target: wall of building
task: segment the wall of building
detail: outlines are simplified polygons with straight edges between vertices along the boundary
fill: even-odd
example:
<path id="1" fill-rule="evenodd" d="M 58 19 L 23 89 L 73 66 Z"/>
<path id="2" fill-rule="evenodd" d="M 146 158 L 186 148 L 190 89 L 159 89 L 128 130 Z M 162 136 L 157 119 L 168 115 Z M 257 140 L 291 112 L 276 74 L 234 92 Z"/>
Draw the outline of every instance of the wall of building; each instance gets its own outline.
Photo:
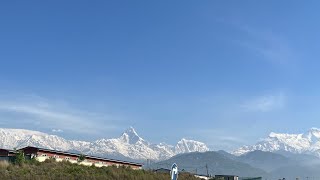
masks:
<path id="1" fill-rule="evenodd" d="M 203 180 L 209 180 L 211 178 L 203 175 L 194 175 L 194 176 Z"/>
<path id="2" fill-rule="evenodd" d="M 35 157 L 37 161 L 42 162 L 46 160 L 52 158 L 59 162 L 63 161 L 64 160 L 68 161 L 72 163 L 77 163 L 82 165 L 91 166 L 94 164 L 96 167 L 111 166 L 117 166 L 115 167 L 124 166 L 130 167 L 133 169 L 140 169 L 142 168 L 141 164 L 139 167 L 139 165 L 131 164 L 127 162 L 119 162 L 105 159 L 92 157 L 87 157 L 84 161 L 78 162 L 79 155 L 75 154 L 70 154 L 62 152 L 56 151 L 58 152 L 44 150 L 34 147 L 28 147 L 21 149 L 24 153 L 26 158 L 29 159 Z M 5 149 L 0 149 L 0 160 L 10 161 L 15 158 L 15 153 L 11 151 L 9 151 Z"/>
<path id="3" fill-rule="evenodd" d="M 41 162 L 45 161 L 47 159 L 53 158 L 57 161 L 60 162 L 64 160 L 68 161 L 72 163 L 78 163 L 82 165 L 91 166 L 94 164 L 96 167 L 111 166 L 117 166 L 115 167 L 124 166 L 129 166 L 133 169 L 141 169 L 141 166 L 128 164 L 122 163 L 118 163 L 105 160 L 99 159 L 88 158 L 83 161 L 79 162 L 78 160 L 78 156 L 69 155 L 61 154 L 50 152 L 43 151 L 39 150 L 36 155 L 37 155 L 35 159 Z"/>
<path id="4" fill-rule="evenodd" d="M 223 178 L 225 180 L 238 180 L 238 176 L 222 175 L 217 175 L 214 177 L 219 178 Z"/>

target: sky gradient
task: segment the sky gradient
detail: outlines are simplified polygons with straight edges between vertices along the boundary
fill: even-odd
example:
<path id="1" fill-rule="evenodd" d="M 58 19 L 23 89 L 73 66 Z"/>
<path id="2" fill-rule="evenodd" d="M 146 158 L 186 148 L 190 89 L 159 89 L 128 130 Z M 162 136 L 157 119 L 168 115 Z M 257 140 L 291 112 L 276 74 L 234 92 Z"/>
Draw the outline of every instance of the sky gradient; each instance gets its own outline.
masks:
<path id="1" fill-rule="evenodd" d="M 251 144 L 273 132 L 303 133 L 312 127 L 319 127 L 320 109 L 320 85 L 317 80 L 320 75 L 320 41 L 319 2 L 311 1 L 306 3 L 289 1 L 181 1 L 74 1 L 5 1 L 0 3 L 0 127 L 37 130 L 71 139 L 93 140 L 95 139 L 117 137 L 128 127 L 133 126 L 142 137 L 154 143 L 165 142 L 173 144 L 183 137 L 205 142 L 213 150 L 221 149 L 230 150 L 246 144 Z"/>

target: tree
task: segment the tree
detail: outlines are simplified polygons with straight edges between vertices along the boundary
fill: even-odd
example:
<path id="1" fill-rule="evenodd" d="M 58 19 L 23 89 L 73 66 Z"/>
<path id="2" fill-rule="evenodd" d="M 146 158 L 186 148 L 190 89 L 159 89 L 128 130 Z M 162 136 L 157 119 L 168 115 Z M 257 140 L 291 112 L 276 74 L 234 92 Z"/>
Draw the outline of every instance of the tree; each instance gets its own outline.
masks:
<path id="1" fill-rule="evenodd" d="M 21 165 L 25 162 L 25 159 L 24 152 L 20 150 L 16 151 L 16 156 L 15 157 L 14 164 Z"/>
<path id="2" fill-rule="evenodd" d="M 81 154 L 78 159 L 78 162 L 81 162 L 85 160 L 85 155 Z"/>

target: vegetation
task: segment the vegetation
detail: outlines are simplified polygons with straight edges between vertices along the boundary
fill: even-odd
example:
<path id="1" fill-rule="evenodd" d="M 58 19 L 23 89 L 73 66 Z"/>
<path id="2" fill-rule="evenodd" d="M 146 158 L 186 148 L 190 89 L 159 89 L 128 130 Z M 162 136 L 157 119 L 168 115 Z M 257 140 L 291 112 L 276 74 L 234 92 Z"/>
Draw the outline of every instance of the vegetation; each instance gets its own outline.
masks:
<path id="1" fill-rule="evenodd" d="M 85 160 L 85 155 L 81 154 L 78 159 L 78 162 L 81 162 Z"/>
<path id="2" fill-rule="evenodd" d="M 21 165 L 25 163 L 25 157 L 23 151 L 16 151 L 16 155 L 14 160 L 14 164 L 19 165 Z"/>
<path id="3" fill-rule="evenodd" d="M 170 175 L 166 173 L 155 173 L 151 171 L 143 170 L 134 170 L 130 168 L 126 167 L 102 167 L 86 166 L 75 164 L 65 161 L 61 162 L 57 162 L 53 159 L 49 159 L 41 163 L 37 161 L 28 160 L 20 164 L 3 162 L 0 163 L 0 180 L 13 179 L 52 180 L 58 179 L 59 180 L 113 180 L 166 180 L 170 179 Z M 183 173 L 179 175 L 179 180 L 195 180 L 198 179 L 188 173 Z"/>

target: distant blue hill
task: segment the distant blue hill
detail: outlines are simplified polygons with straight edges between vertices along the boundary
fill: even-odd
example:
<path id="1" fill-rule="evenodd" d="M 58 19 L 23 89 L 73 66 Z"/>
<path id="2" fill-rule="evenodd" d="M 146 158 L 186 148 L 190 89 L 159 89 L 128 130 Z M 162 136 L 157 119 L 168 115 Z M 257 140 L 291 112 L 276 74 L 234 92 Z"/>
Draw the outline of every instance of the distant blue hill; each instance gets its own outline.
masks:
<path id="1" fill-rule="evenodd" d="M 233 160 L 228 157 L 217 152 L 210 151 L 201 153 L 198 152 L 182 154 L 175 156 L 167 160 L 155 163 L 148 167 L 153 169 L 164 168 L 169 168 L 173 163 L 177 163 L 180 171 L 187 171 L 192 173 L 201 174 L 206 174 L 208 169 L 209 174 L 213 175 L 220 174 L 225 174 L 236 175 L 246 177 L 255 177 L 260 176 L 264 177 L 268 175 L 266 172 L 260 169 L 253 167 L 248 164 Z"/>
<path id="2" fill-rule="evenodd" d="M 193 173 L 202 174 L 207 174 L 206 164 L 210 175 L 222 174 L 237 175 L 241 177 L 255 177 L 260 176 L 266 179 L 280 179 L 278 178 L 294 179 L 298 177 L 301 179 L 305 179 L 305 177 L 320 177 L 320 161 L 318 157 L 312 155 L 304 154 L 282 153 L 280 152 L 276 153 L 260 151 L 255 151 L 239 156 L 235 156 L 225 151 L 211 151 L 202 153 L 197 152 L 177 155 L 167 160 L 151 164 L 148 168 L 156 169 L 159 168 L 169 168 L 173 163 L 177 163 L 180 171 L 183 170 Z"/>
<path id="3" fill-rule="evenodd" d="M 256 167 L 264 170 L 268 172 L 270 172 L 277 169 L 281 167 L 289 166 L 293 164 L 297 164 L 298 163 L 294 160 L 279 154 L 274 153 L 270 152 L 266 152 L 257 150 L 257 151 L 250 152 L 246 154 L 236 157 L 236 161 L 237 160 L 241 162 L 246 163 L 254 167 Z"/>

